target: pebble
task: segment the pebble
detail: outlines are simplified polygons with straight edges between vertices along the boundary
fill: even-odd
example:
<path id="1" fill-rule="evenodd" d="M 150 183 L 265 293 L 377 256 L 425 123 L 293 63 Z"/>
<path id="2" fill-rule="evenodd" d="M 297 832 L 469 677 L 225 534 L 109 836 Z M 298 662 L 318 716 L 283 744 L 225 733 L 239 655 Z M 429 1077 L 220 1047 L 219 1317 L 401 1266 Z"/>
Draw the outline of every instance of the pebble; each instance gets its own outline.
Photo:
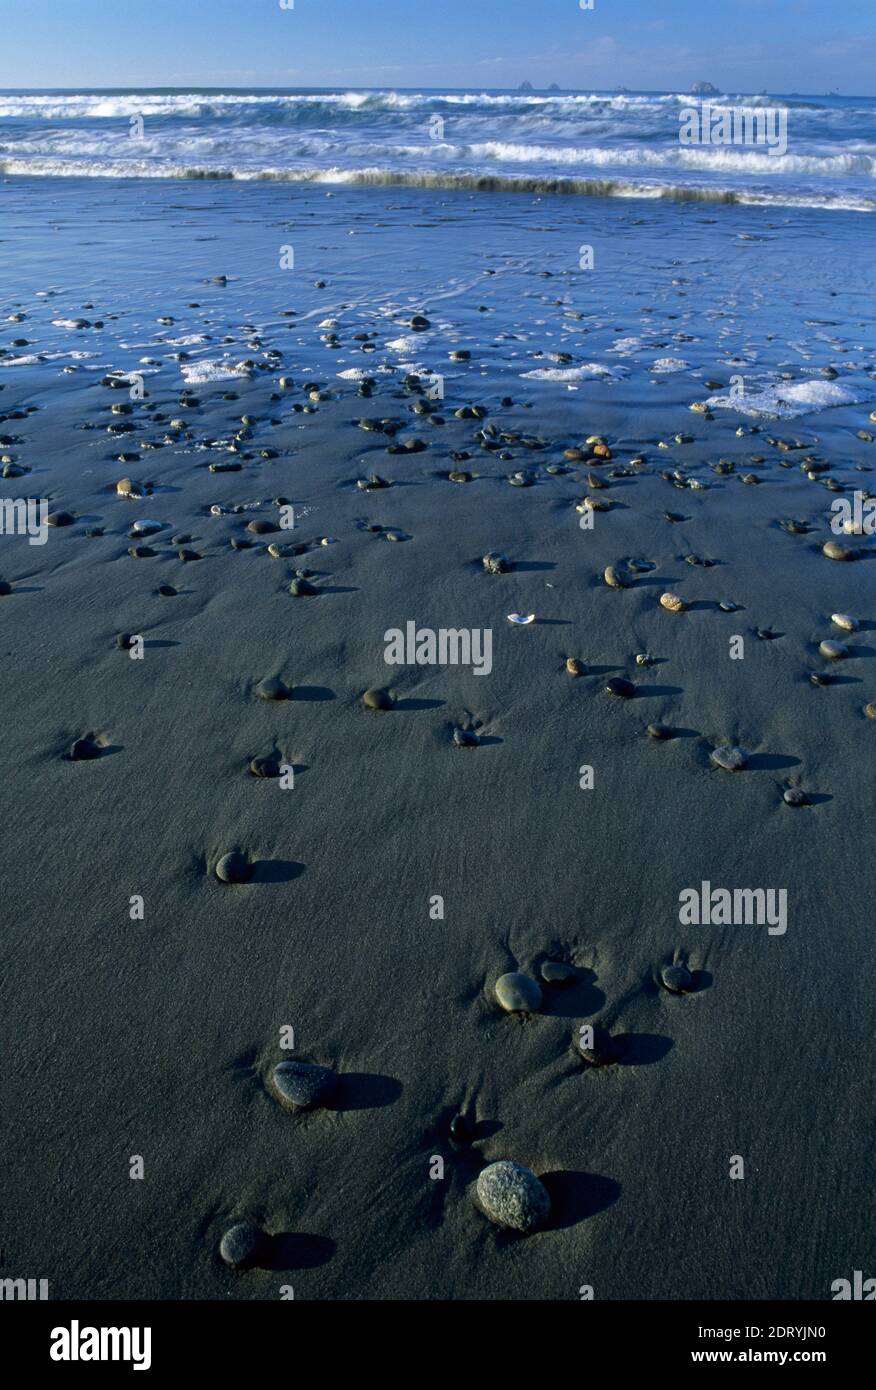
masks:
<path id="1" fill-rule="evenodd" d="M 841 613 L 835 613 L 831 615 L 831 623 L 845 631 L 852 632 L 857 631 L 860 625 L 857 619 L 850 615 Z"/>
<path id="2" fill-rule="evenodd" d="M 863 714 L 869 719 L 876 720 L 876 703 L 870 702 L 863 707 Z"/>
<path id="3" fill-rule="evenodd" d="M 273 1086 L 282 1103 L 295 1110 L 324 1107 L 334 1096 L 338 1088 L 338 1075 L 332 1068 L 296 1060 L 286 1060 L 275 1066 L 272 1073 Z"/>
<path id="4" fill-rule="evenodd" d="M 276 759 L 270 756 L 256 756 L 250 761 L 249 768 L 251 774 L 259 778 L 275 778 L 280 776 L 280 764 Z"/>
<path id="5" fill-rule="evenodd" d="M 476 733 L 472 730 L 456 726 L 453 730 L 452 739 L 454 746 L 464 748 L 477 746 L 480 741 Z"/>
<path id="6" fill-rule="evenodd" d="M 289 593 L 294 596 L 314 596 L 318 594 L 319 590 L 306 579 L 298 577 L 294 579 L 289 586 Z"/>
<path id="7" fill-rule="evenodd" d="M 670 740 L 675 736 L 674 731 L 671 727 L 663 724 L 656 723 L 652 723 L 647 726 L 646 732 L 650 738 L 657 740 Z"/>
<path id="8" fill-rule="evenodd" d="M 683 965 L 671 964 L 663 967 L 660 973 L 660 981 L 664 988 L 671 993 L 680 994 L 692 992 L 694 988 L 694 981 L 692 975 Z"/>
<path id="9" fill-rule="evenodd" d="M 659 602 L 661 606 L 668 611 L 676 612 L 676 613 L 684 611 L 685 607 L 684 600 L 679 596 L 671 592 L 666 592 L 661 595 Z"/>
<path id="10" fill-rule="evenodd" d="M 290 694 L 289 689 L 279 677 L 268 677 L 259 682 L 255 692 L 258 698 L 268 701 L 280 701 L 288 699 Z"/>
<path id="11" fill-rule="evenodd" d="M 383 711 L 388 711 L 392 709 L 394 702 L 392 697 L 386 689 L 382 688 L 370 688 L 363 693 L 363 702 L 367 708 Z"/>
<path id="12" fill-rule="evenodd" d="M 466 1115 L 460 1112 L 453 1116 L 449 1126 L 450 1137 L 456 1144 L 467 1144 L 472 1141 L 474 1132 L 472 1124 Z"/>
<path id="13" fill-rule="evenodd" d="M 856 558 L 856 552 L 845 547 L 834 541 L 827 541 L 822 548 L 822 552 L 827 558 L 838 561 L 848 561 Z"/>
<path id="14" fill-rule="evenodd" d="M 632 698 L 635 694 L 635 687 L 633 683 L 626 678 L 614 677 L 607 682 L 605 688 L 605 692 L 612 696 L 625 699 Z"/>
<path id="15" fill-rule="evenodd" d="M 555 987 L 563 987 L 572 983 L 577 977 L 576 970 L 565 962 L 545 961 L 540 968 L 541 977 L 544 982 Z"/>
<path id="16" fill-rule="evenodd" d="M 494 988 L 497 1001 L 503 1010 L 510 1013 L 529 1013 L 538 1011 L 542 1003 L 542 992 L 537 982 L 530 977 L 518 972 L 508 972 L 497 980 Z"/>
<path id="17" fill-rule="evenodd" d="M 67 511 L 51 512 L 46 518 L 46 524 L 53 527 L 65 527 L 74 524 L 75 518 L 73 514 Z"/>
<path id="18" fill-rule="evenodd" d="M 101 749 L 89 736 L 75 740 L 69 752 L 70 761 L 91 760 L 100 757 Z"/>
<path id="19" fill-rule="evenodd" d="M 792 807 L 799 807 L 809 805 L 809 799 L 805 791 L 799 788 L 789 788 L 784 791 L 783 796 L 784 803 Z"/>
<path id="20" fill-rule="evenodd" d="M 491 552 L 483 557 L 482 562 L 485 572 L 491 574 L 503 574 L 508 572 L 511 568 L 511 563 L 507 556 L 499 552 Z"/>
<path id="21" fill-rule="evenodd" d="M 625 567 L 620 565 L 609 565 L 604 571 L 603 576 L 605 584 L 609 587 L 616 589 L 623 589 L 629 587 L 631 581 L 631 577 Z"/>
<path id="22" fill-rule="evenodd" d="M 264 1248 L 265 1238 L 263 1231 L 255 1224 L 246 1222 L 235 1225 L 224 1234 L 220 1243 L 220 1255 L 224 1263 L 235 1269 L 242 1269 L 252 1267 L 257 1264 Z"/>
<path id="23" fill-rule="evenodd" d="M 712 750 L 711 761 L 717 767 L 731 772 L 743 769 L 747 764 L 747 756 L 741 748 L 734 746 L 719 746 Z"/>
<path id="24" fill-rule="evenodd" d="M 502 1160 L 488 1165 L 479 1175 L 476 1186 L 476 1196 L 481 1209 L 490 1221 L 499 1226 L 527 1234 L 545 1225 L 550 1215 L 551 1204 L 548 1192 L 538 1177 L 529 1169 L 513 1161 Z"/>
<path id="25" fill-rule="evenodd" d="M 577 658 L 571 657 L 566 660 L 565 669 L 570 676 L 577 677 L 581 676 L 585 674 L 585 668 L 583 663 Z"/>
<path id="26" fill-rule="evenodd" d="M 158 587 L 157 592 L 159 596 L 167 597 L 176 596 L 178 592 L 175 587 L 167 584 L 163 584 Z"/>
<path id="27" fill-rule="evenodd" d="M 575 1034 L 575 1046 L 580 1056 L 591 1066 L 599 1067 L 611 1064 L 617 1061 L 617 1051 L 613 1041 L 604 1028 L 594 1028 L 592 1045 L 584 1047 L 580 1031 Z"/>
<path id="28" fill-rule="evenodd" d="M 819 643 L 819 652 L 822 657 L 831 660 L 839 660 L 845 658 L 849 655 L 849 649 L 844 643 L 828 639 Z"/>
<path id="29" fill-rule="evenodd" d="M 231 884 L 247 882 L 252 876 L 253 868 L 244 854 L 238 851 L 232 851 L 221 857 L 216 865 L 215 872 L 216 876 L 220 881 Z"/>

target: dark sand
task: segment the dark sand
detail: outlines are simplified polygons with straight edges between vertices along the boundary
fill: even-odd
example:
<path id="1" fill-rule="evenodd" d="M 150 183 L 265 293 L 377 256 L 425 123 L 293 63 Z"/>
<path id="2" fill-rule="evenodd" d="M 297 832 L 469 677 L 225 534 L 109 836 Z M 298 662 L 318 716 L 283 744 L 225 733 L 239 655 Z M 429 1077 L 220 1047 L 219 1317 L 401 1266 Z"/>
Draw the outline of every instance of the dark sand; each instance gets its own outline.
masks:
<path id="1" fill-rule="evenodd" d="M 210 475 L 210 454 L 164 448 L 132 464 L 79 464 L 82 386 L 55 401 L 55 452 L 39 458 L 41 492 L 78 515 L 43 548 L 3 539 L 4 692 L 5 1265 L 51 1281 L 52 1298 L 265 1299 L 291 1284 L 300 1299 L 574 1299 L 586 1283 L 599 1299 L 828 1298 L 831 1281 L 873 1263 L 866 1208 L 872 1186 L 872 928 L 870 907 L 873 723 L 861 711 L 876 695 L 876 559 L 834 564 L 822 556 L 832 498 L 761 437 L 735 437 L 736 418 L 704 422 L 681 405 L 633 415 L 600 391 L 504 410 L 474 382 L 444 403 L 445 428 L 405 427 L 431 443 L 427 453 L 398 457 L 350 423 L 361 416 L 406 416 L 411 400 L 391 381 L 369 400 L 317 373 L 336 397 L 305 417 L 290 414 L 308 372 L 288 365 L 298 388 L 269 405 L 270 380 L 200 385 L 195 435 L 213 435 L 250 410 L 262 423 L 252 444 L 299 452 Z M 470 1199 L 481 1166 L 505 1157 L 534 1169 L 553 1197 L 551 1226 L 523 1240 L 496 1232 Z M 493 671 L 385 666 L 382 634 L 406 624 L 493 629 Z M 677 895 L 706 878 L 716 886 L 788 889 L 788 932 L 772 937 L 765 926 L 680 926 Z M 268 1091 L 270 1068 L 289 1056 L 331 1065 L 343 1078 L 334 1108 L 292 1115 Z M 545 958 L 571 962 L 577 978 L 526 1019 L 501 1014 L 491 987 L 506 970 L 535 973 Z M 543 469 L 593 432 L 608 438 L 616 459 L 596 469 L 616 506 L 583 532 L 574 506 L 586 493 L 587 464 L 552 478 Z M 542 435 L 551 447 L 503 462 L 473 445 L 477 421 L 455 421 L 454 407 L 481 398 L 504 427 Z M 252 550 L 230 550 L 253 515 L 210 517 L 209 505 L 286 496 L 302 513 L 293 534 L 254 536 Z M 253 1219 L 274 1237 L 265 1268 L 235 1274 L 217 1259 L 224 1230 Z M 611 1031 L 619 1064 L 589 1069 L 573 1048 L 581 1023 Z M 842 638 L 853 650 L 830 687 L 811 686 L 822 638 Z M 824 448 L 812 447 L 851 488 L 873 446 Z M 130 559 L 128 529 L 138 515 L 166 521 L 151 559 Z M 213 866 L 235 848 L 256 864 L 248 885 L 219 884 Z M 248 773 L 250 759 L 270 755 L 295 766 L 294 790 Z M 601 572 L 629 556 L 654 563 L 624 591 L 606 588 Z M 756 488 L 707 469 L 721 455 L 749 472 L 752 451 L 767 456 Z M 732 775 L 710 766 L 710 750 L 727 742 L 748 750 L 748 768 Z M 135 503 L 113 495 L 125 474 L 176 489 Z M 695 992 L 674 996 L 655 982 L 670 961 L 694 972 Z M 312 541 L 337 539 L 292 560 L 267 557 L 269 541 Z M 105 423 L 120 398 L 89 381 L 88 417 Z M 763 435 L 815 438 L 822 421 L 766 422 Z M 453 1147 L 447 1127 L 459 1108 L 477 1118 L 474 1143 Z M 467 447 L 476 481 L 457 486 L 436 478 Z M 71 764 L 66 750 L 87 732 L 104 742 L 97 760 Z M 390 714 L 364 709 L 362 692 L 388 685 L 397 701 Z M 311 569 L 318 596 L 297 600 L 286 591 L 297 567 Z M 259 701 L 254 686 L 277 675 L 292 689 L 286 702 Z M 658 471 L 680 465 L 709 490 L 676 489 Z M 602 689 L 611 675 L 633 679 L 637 697 L 614 701 Z M 142 662 L 115 647 L 118 632 L 144 635 Z M 513 572 L 485 576 L 480 557 L 501 549 Z M 203 560 L 183 565 L 169 537 L 184 533 Z M 478 747 L 455 749 L 451 730 L 461 723 L 482 735 Z M 847 636 L 829 622 L 834 611 L 855 613 L 862 628 Z M 354 482 L 374 471 L 395 485 L 363 495 Z M 803 786 L 813 804 L 792 809 L 781 798 L 788 785 Z M 151 395 L 170 420 L 182 413 L 167 387 Z M 666 453 L 655 444 L 680 429 L 697 441 Z M 641 451 L 649 458 L 637 477 L 609 478 Z M 536 485 L 517 490 L 505 480 L 517 468 L 533 468 Z M 812 534 L 787 536 L 776 522 L 807 517 Z M 665 589 L 686 599 L 684 614 L 659 608 Z M 842 411 L 846 429 L 866 427 L 867 408 Z M 672 741 L 647 738 L 649 722 L 673 726 Z M 370 522 L 405 534 L 400 544 L 364 529 Z M 745 660 L 728 659 L 732 635 L 745 635 Z M 745 1181 L 729 1180 L 732 1155 L 745 1157 Z M 0 426 L 35 440 L 36 420 Z M 145 921 L 129 919 L 131 895 L 145 899 Z M 130 1156 L 143 1156 L 145 1180 L 130 1180 Z M 512 628 L 509 613 L 537 614 L 535 625 Z M 136 438 L 162 435 L 138 413 Z M 430 919 L 431 896 L 444 897 L 445 920 Z M 283 1026 L 294 1027 L 295 1052 L 280 1049 Z M 594 768 L 594 789 L 578 788 L 583 764 Z M 433 1155 L 445 1158 L 444 1180 L 429 1178 Z"/>

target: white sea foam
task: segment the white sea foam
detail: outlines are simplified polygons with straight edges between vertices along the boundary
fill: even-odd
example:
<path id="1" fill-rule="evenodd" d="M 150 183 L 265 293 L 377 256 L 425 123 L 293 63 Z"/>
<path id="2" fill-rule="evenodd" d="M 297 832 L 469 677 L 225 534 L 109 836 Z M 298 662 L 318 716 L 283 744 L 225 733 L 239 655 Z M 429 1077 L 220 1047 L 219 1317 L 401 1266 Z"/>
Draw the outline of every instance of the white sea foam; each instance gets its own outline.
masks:
<path id="1" fill-rule="evenodd" d="M 712 408 L 730 409 L 749 416 L 771 416 L 789 418 L 822 411 L 836 406 L 853 405 L 872 398 L 872 393 L 866 395 L 859 391 L 830 381 L 813 380 L 766 387 L 756 392 L 746 391 L 743 396 L 716 395 L 708 398 L 707 403 Z"/>

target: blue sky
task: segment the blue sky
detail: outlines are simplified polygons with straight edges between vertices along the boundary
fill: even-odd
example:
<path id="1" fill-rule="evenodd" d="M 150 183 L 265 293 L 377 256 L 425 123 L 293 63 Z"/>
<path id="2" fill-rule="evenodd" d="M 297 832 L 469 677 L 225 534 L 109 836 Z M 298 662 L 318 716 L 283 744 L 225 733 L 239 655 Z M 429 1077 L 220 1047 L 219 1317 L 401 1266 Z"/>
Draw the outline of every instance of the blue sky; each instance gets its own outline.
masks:
<path id="1" fill-rule="evenodd" d="M 563 87 L 685 89 L 701 78 L 730 91 L 876 93 L 876 0 L 593 0 L 593 10 L 581 10 L 578 0 L 295 0 L 293 9 L 282 9 L 278 0 L 9 0 L 0 0 L 0 87 L 227 86 L 441 86 L 514 87 L 526 78 L 539 87 L 555 81 Z"/>

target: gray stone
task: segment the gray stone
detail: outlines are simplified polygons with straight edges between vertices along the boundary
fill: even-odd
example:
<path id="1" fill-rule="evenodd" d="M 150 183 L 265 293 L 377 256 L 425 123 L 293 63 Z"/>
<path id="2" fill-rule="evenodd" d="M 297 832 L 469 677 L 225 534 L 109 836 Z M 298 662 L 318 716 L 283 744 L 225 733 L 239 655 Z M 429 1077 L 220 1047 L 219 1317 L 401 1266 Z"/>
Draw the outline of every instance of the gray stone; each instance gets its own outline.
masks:
<path id="1" fill-rule="evenodd" d="M 538 1011 L 542 1003 L 542 991 L 537 982 L 530 977 L 518 972 L 510 972 L 501 976 L 495 983 L 495 996 L 501 1008 L 507 1012 L 529 1013 Z"/>
<path id="2" fill-rule="evenodd" d="M 529 1169 L 513 1161 L 502 1160 L 491 1164 L 482 1171 L 476 1185 L 477 1199 L 482 1210 L 490 1221 L 504 1228 L 527 1234 L 545 1225 L 549 1219 L 551 1206 L 549 1194 L 539 1178 Z"/>
<path id="3" fill-rule="evenodd" d="M 314 1108 L 326 1105 L 336 1093 L 338 1086 L 338 1076 L 334 1069 L 301 1061 L 287 1060 L 274 1067 L 272 1074 L 273 1087 L 282 1103 L 295 1110 Z"/>

